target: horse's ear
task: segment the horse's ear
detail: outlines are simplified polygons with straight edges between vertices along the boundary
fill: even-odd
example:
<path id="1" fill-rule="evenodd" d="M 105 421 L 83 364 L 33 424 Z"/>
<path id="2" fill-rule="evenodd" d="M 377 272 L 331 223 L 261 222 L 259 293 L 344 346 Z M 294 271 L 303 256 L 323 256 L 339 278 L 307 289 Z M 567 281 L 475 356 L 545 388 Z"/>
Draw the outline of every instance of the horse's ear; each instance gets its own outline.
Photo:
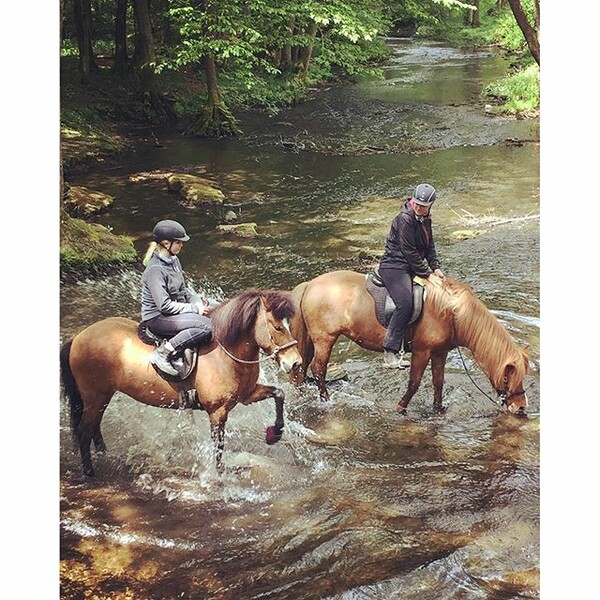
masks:
<path id="1" fill-rule="evenodd" d="M 260 301 L 262 306 L 265 310 L 265 311 L 269 312 L 269 306 L 267 302 L 267 300 L 264 295 L 261 294 L 260 297 Z"/>
<path id="2" fill-rule="evenodd" d="M 511 379 L 516 370 L 515 364 L 511 362 L 506 364 L 504 370 L 504 381 L 507 382 L 511 381 Z"/>

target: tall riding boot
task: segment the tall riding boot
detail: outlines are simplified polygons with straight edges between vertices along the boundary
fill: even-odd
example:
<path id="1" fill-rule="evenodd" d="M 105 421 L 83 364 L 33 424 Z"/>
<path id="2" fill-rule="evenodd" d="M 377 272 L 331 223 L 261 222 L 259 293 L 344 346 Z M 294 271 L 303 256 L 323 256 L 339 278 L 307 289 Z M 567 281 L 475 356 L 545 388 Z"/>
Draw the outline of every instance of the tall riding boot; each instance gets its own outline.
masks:
<path id="1" fill-rule="evenodd" d="M 178 376 L 179 374 L 170 361 L 170 357 L 172 352 L 168 350 L 164 344 L 162 344 L 153 351 L 150 356 L 150 362 L 154 365 L 161 371 L 172 376 Z"/>

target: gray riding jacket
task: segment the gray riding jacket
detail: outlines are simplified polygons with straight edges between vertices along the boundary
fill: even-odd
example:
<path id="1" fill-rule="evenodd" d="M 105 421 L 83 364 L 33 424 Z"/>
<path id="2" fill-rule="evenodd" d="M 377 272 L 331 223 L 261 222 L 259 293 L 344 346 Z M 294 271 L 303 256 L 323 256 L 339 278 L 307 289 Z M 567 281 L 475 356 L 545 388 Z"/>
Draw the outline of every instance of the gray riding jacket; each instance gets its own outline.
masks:
<path id="1" fill-rule="evenodd" d="M 198 307 L 193 303 L 200 302 L 201 298 L 188 289 L 186 285 L 180 261 L 177 256 L 166 258 L 160 256 L 155 252 L 148 263 L 142 275 L 142 290 L 141 295 L 142 321 L 146 321 L 160 315 L 172 315 L 190 312 L 199 313 Z"/>

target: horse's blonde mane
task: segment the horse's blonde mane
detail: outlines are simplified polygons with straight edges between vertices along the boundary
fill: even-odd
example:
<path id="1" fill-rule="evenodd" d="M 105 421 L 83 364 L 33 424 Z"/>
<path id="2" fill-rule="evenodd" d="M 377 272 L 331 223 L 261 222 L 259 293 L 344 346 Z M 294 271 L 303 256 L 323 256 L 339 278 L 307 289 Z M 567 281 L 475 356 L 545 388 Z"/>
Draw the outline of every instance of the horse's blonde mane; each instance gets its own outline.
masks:
<path id="1" fill-rule="evenodd" d="M 466 283 L 446 278 L 441 285 L 427 284 L 427 300 L 437 313 L 452 312 L 456 342 L 469 349 L 497 386 L 501 384 L 507 364 L 512 364 L 516 370 L 514 376 L 522 380 L 528 369 L 528 356 L 525 350 L 517 345 L 509 333 L 496 317 L 474 293 Z"/>

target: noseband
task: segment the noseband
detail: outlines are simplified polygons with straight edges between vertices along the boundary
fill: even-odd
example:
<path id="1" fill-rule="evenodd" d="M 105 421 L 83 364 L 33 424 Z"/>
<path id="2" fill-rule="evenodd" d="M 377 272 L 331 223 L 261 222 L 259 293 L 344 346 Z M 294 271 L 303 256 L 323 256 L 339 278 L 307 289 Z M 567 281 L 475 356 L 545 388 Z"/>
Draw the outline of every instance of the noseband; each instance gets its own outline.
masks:
<path id="1" fill-rule="evenodd" d="M 503 406 L 508 406 L 508 400 L 517 396 L 524 395 L 526 393 L 524 389 L 518 390 L 509 394 L 507 391 L 498 389 L 496 387 L 496 393 L 498 394 L 498 398 Z"/>

